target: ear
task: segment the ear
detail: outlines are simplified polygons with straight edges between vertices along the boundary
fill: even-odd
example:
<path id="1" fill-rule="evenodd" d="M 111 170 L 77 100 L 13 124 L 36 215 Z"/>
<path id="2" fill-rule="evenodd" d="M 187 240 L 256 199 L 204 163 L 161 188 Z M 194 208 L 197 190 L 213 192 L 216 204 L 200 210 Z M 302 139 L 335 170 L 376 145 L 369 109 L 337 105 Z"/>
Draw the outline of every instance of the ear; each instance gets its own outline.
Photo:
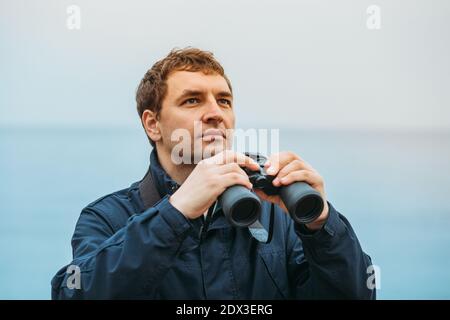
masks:
<path id="1" fill-rule="evenodd" d="M 141 119 L 143 126 L 147 134 L 150 138 L 152 140 L 155 142 L 160 140 L 161 138 L 161 133 L 159 125 L 159 121 L 155 113 L 149 110 L 144 110 Z"/>

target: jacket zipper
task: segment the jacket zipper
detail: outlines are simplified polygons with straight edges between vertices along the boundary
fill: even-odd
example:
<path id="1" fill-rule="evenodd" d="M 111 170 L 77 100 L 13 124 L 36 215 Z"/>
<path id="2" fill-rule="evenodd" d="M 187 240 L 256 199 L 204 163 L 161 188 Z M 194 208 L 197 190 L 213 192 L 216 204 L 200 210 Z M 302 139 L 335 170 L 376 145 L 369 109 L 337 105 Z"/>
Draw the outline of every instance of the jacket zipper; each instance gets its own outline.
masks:
<path id="1" fill-rule="evenodd" d="M 202 277 L 202 285 L 204 298 L 207 299 L 207 297 L 205 283 L 204 273 L 202 261 L 203 259 L 202 254 L 202 250 L 201 245 L 203 240 L 206 236 L 210 222 L 212 216 L 216 209 L 217 205 L 218 202 L 216 200 L 215 204 L 208 209 L 208 212 L 204 222 L 203 223 L 200 228 L 199 237 L 200 260 L 201 273 Z"/>

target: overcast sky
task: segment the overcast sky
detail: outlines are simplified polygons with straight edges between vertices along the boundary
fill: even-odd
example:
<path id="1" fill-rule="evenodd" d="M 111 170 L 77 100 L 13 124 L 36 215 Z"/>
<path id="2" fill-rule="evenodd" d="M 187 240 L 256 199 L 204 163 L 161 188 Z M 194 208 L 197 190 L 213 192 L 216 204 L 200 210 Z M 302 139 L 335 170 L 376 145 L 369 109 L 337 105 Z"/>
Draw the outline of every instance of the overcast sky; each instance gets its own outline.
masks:
<path id="1" fill-rule="evenodd" d="M 337 1 L 267 1 L 194 0 L 180 1 L 42 0 L 38 1 L 0 0 L 0 125 L 36 125 L 43 126 L 64 125 L 113 125 L 133 127 L 139 126 L 134 97 L 136 87 L 147 69 L 174 47 L 196 46 L 213 52 L 223 64 L 233 84 L 238 126 L 261 126 L 311 128 L 421 128 L 450 129 L 450 1 L 443 0 Z M 381 10 L 381 30 L 369 30 L 367 26 L 367 6 L 377 4 Z M 81 13 L 81 30 L 67 29 L 67 7 L 73 4 L 79 6 Z"/>

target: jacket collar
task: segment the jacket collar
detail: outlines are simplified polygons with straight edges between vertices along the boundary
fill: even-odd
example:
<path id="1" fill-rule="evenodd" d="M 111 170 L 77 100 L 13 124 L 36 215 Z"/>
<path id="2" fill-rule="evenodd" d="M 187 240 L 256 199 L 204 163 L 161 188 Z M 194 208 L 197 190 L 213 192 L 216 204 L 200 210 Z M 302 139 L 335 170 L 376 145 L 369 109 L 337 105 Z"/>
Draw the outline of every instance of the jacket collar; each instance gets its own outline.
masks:
<path id="1" fill-rule="evenodd" d="M 166 172 L 162 167 L 159 161 L 157 153 L 156 148 L 152 150 L 150 157 L 150 169 L 152 176 L 154 180 L 155 186 L 161 198 L 168 194 L 171 195 L 180 187 Z"/>
<path id="2" fill-rule="evenodd" d="M 157 203 L 163 197 L 168 194 L 170 195 L 174 193 L 179 186 L 164 170 L 160 164 L 157 154 L 156 149 L 153 149 L 150 156 L 150 164 L 146 174 L 139 184 L 139 190 L 142 201 L 144 205 L 144 209 L 147 209 Z"/>

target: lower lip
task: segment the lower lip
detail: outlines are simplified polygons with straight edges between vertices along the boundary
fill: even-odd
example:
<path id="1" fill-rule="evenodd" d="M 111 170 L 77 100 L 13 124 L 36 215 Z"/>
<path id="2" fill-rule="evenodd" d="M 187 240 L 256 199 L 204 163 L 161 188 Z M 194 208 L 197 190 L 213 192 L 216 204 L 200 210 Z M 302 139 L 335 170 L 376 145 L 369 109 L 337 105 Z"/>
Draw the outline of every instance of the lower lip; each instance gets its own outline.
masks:
<path id="1" fill-rule="evenodd" d="M 223 136 L 221 135 L 205 135 L 207 136 L 203 136 L 202 139 L 203 141 L 210 142 L 218 140 L 222 140 L 223 138 Z"/>

